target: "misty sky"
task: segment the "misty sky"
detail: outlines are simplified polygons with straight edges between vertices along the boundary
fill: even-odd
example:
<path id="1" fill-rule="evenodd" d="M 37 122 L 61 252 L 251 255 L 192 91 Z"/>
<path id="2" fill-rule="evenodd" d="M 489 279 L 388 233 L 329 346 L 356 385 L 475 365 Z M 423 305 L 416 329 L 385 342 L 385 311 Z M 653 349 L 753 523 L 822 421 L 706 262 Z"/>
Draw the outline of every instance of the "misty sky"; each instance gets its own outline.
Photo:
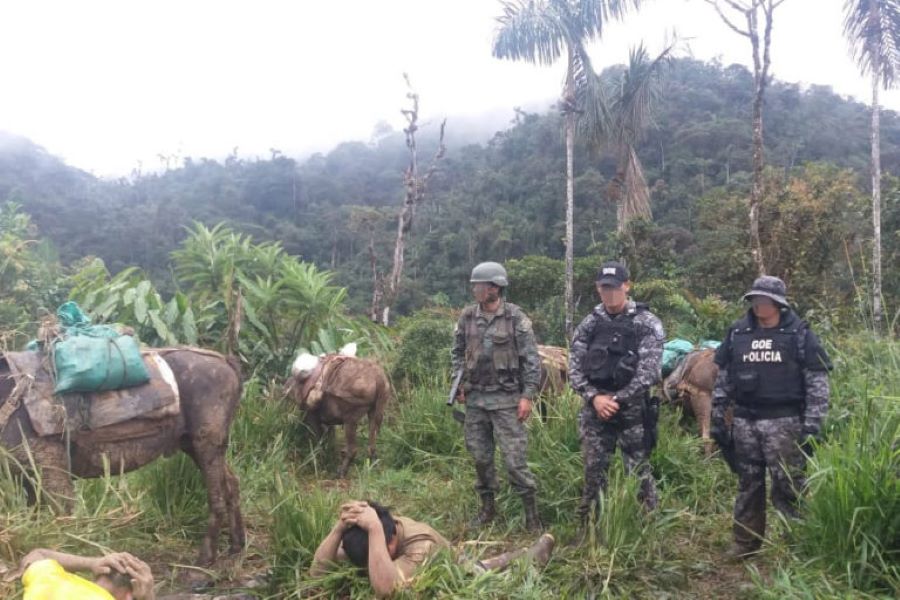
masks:
<path id="1" fill-rule="evenodd" d="M 421 96 L 423 120 L 446 116 L 472 115 L 520 106 L 543 106 L 558 95 L 565 66 L 544 68 L 492 59 L 491 42 L 500 3 L 494 0 L 261 0 L 246 1 L 152 0 L 23 1 L 0 4 L 0 129 L 26 136 L 73 165 L 100 175 L 126 175 L 142 160 L 144 170 L 160 168 L 158 154 L 221 158 L 237 146 L 241 156 L 267 155 L 272 147 L 294 156 L 329 150 L 337 141 L 369 138 L 376 122 L 383 119 L 400 128 L 405 89 L 401 73 L 408 72 Z M 782 80 L 831 85 L 838 93 L 868 99 L 871 89 L 850 58 L 842 34 L 842 0 L 787 0 L 776 12 L 772 50 L 774 75 Z M 686 51 L 698 58 L 750 64 L 749 41 L 730 31 L 702 0 L 646 0 L 642 12 L 610 26 L 591 52 L 597 69 L 626 60 L 629 47 L 642 40 L 655 51 L 673 31 L 690 40 Z M 882 94 L 884 106 L 900 110 L 900 92 Z"/>

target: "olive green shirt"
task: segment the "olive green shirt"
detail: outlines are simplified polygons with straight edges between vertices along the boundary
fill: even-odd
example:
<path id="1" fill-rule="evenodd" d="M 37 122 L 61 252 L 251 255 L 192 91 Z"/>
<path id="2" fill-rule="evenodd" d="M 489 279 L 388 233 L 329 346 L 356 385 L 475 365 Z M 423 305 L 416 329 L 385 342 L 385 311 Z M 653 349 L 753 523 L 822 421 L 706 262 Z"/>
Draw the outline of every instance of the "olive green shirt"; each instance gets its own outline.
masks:
<path id="1" fill-rule="evenodd" d="M 397 557 L 392 561 L 405 582 L 411 580 L 416 569 L 423 565 L 426 560 L 440 550 L 450 548 L 450 543 L 439 533 L 427 524 L 415 521 L 406 517 L 398 516 L 394 517 L 396 525 L 396 535 L 398 542 Z"/>

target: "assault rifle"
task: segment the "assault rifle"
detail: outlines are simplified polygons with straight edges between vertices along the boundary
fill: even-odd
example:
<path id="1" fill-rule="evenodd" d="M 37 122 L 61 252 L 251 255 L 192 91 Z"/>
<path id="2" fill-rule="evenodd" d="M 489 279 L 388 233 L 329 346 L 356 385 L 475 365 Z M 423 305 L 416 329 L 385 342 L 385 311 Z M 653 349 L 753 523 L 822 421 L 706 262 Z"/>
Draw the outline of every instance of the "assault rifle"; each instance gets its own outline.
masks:
<path id="1" fill-rule="evenodd" d="M 447 405 L 452 407 L 456 401 L 459 391 L 464 371 L 464 368 L 459 368 L 453 375 Z M 465 413 L 458 410 L 453 410 L 452 415 L 455 420 L 460 423 L 464 423 L 465 419 Z"/>

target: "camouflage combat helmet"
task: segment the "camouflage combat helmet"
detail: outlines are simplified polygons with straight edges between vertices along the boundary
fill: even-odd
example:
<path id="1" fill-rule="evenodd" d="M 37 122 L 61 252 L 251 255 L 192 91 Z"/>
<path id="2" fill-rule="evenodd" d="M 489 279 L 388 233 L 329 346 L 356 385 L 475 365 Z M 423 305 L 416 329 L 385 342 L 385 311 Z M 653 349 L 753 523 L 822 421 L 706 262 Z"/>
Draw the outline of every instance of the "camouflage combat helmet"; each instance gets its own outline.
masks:
<path id="1" fill-rule="evenodd" d="M 495 262 L 484 262 L 475 266 L 471 274 L 470 283 L 488 282 L 503 288 L 508 286 L 508 281 L 506 269 L 500 264 Z"/>

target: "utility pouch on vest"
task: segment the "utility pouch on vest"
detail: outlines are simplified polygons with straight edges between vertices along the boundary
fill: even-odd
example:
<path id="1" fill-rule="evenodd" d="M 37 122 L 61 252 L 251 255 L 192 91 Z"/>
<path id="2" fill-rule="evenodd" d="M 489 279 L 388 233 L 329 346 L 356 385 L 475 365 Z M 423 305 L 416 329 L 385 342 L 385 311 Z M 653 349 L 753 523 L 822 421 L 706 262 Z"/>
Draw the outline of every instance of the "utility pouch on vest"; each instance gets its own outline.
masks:
<path id="1" fill-rule="evenodd" d="M 735 388 L 739 395 L 752 395 L 757 389 L 759 385 L 759 377 L 756 371 L 747 370 L 745 371 L 738 371 L 736 374 Z"/>
<path id="2" fill-rule="evenodd" d="M 602 370 L 606 363 L 609 354 L 605 348 L 598 348 L 589 348 L 585 362 L 585 372 L 593 379 L 598 379 L 602 378 L 601 374 Z"/>
<path id="3" fill-rule="evenodd" d="M 500 371 L 510 371 L 515 370 L 518 366 L 518 357 L 513 342 L 512 336 L 505 332 L 499 332 L 492 335 L 493 350 L 492 357 L 495 370 Z"/>
<path id="4" fill-rule="evenodd" d="M 628 351 L 624 357 L 618 361 L 613 373 L 614 384 L 618 390 L 624 387 L 634 378 L 638 361 L 638 357 L 634 352 Z"/>

